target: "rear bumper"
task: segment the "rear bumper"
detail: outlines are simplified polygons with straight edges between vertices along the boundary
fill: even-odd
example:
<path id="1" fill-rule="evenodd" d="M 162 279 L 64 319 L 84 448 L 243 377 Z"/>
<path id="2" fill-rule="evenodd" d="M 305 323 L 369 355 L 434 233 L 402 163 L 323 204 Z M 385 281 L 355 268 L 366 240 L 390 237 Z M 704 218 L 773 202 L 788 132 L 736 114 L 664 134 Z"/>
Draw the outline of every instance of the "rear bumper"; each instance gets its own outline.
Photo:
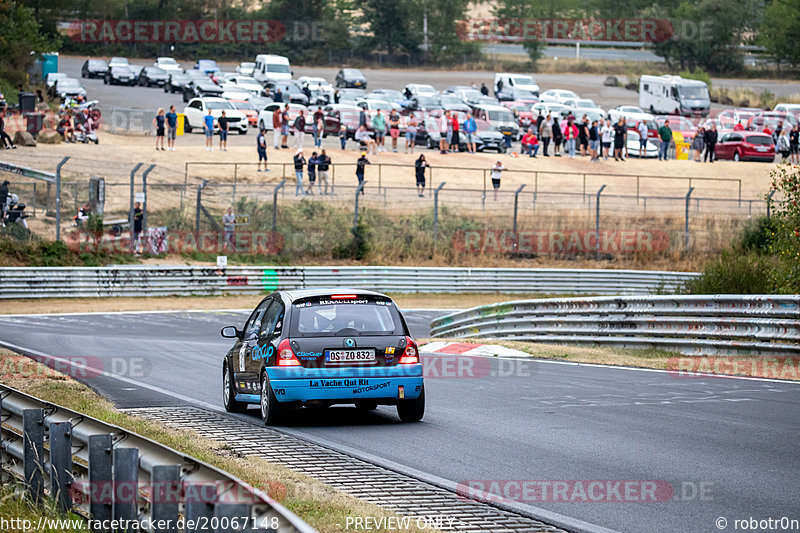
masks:
<path id="1" fill-rule="evenodd" d="M 421 364 L 388 367 L 358 367 L 317 369 L 303 368 L 284 368 L 270 367 L 266 369 L 278 402 L 299 402 L 315 400 L 327 400 L 346 402 L 361 399 L 388 400 L 400 400 L 399 386 L 403 386 L 403 399 L 417 399 L 422 389 L 423 381 Z"/>

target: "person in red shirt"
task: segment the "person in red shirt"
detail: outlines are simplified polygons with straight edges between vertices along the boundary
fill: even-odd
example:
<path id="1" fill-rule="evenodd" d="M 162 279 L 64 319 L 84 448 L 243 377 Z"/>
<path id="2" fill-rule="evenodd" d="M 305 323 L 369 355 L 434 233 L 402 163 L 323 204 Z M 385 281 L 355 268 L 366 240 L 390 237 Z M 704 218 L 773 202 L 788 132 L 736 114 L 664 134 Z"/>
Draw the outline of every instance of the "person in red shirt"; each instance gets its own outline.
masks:
<path id="1" fill-rule="evenodd" d="M 744 131 L 745 128 L 744 127 L 741 121 L 740 121 L 734 126 L 733 130 L 736 131 Z"/>
<path id="2" fill-rule="evenodd" d="M 531 157 L 535 158 L 538 152 L 539 146 L 539 142 L 537 137 L 533 134 L 533 130 L 529 129 L 523 136 L 521 141 L 522 145 L 522 149 L 523 153 L 527 153 Z"/>
<path id="3" fill-rule="evenodd" d="M 773 132 L 772 131 L 769 127 L 768 125 L 765 125 L 762 131 L 762 133 L 766 134 L 771 136 Z"/>
<path id="4" fill-rule="evenodd" d="M 451 152 L 459 152 L 459 123 L 458 118 L 456 113 L 452 113 L 451 119 L 452 130 L 452 134 L 450 148 Z"/>

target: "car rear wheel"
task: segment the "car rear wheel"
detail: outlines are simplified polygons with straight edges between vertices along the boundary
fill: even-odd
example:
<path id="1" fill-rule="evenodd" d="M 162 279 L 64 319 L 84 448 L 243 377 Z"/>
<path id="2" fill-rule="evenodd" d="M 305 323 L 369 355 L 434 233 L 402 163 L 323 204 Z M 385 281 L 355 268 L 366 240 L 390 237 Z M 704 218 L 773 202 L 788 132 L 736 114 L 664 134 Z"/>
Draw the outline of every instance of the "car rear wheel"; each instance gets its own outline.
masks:
<path id="1" fill-rule="evenodd" d="M 424 386 L 418 398 L 411 400 L 402 400 L 398 403 L 397 408 L 399 418 L 404 422 L 417 422 L 423 419 L 425 407 L 425 393 Z"/>
<path id="2" fill-rule="evenodd" d="M 733 160 L 737 162 L 741 161 L 740 160 L 740 156 L 738 151 L 734 152 Z"/>
<path id="3" fill-rule="evenodd" d="M 223 403 L 227 412 L 244 412 L 246 409 L 246 405 L 235 400 L 235 393 L 233 377 L 230 369 L 230 365 L 226 362 L 223 369 Z"/>
<path id="4" fill-rule="evenodd" d="M 240 129 L 238 133 L 241 135 L 243 135 L 247 134 L 247 126 L 244 128 Z"/>
<path id="5" fill-rule="evenodd" d="M 267 372 L 263 371 L 261 378 L 261 392 L 260 407 L 261 417 L 265 425 L 273 425 L 279 422 L 282 415 L 282 409 L 277 400 L 271 386 Z"/>

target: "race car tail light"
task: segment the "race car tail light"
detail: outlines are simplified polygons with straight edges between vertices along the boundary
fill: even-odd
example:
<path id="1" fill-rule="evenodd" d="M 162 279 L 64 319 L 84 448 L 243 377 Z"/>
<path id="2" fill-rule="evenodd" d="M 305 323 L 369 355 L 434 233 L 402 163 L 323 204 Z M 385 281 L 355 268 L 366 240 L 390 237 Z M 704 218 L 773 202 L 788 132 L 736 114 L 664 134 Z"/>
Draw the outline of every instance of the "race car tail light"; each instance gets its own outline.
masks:
<path id="1" fill-rule="evenodd" d="M 418 351 L 416 343 L 409 337 L 406 337 L 406 347 L 400 359 L 399 358 L 398 364 L 415 364 L 419 363 Z"/>
<path id="2" fill-rule="evenodd" d="M 356 299 L 358 295 L 352 294 L 341 294 L 339 295 L 333 295 L 332 294 L 331 299 L 335 300 L 350 299 Z"/>
<path id="3" fill-rule="evenodd" d="M 277 366 L 289 367 L 290 366 L 302 366 L 292 349 L 288 340 L 284 339 L 278 346 Z"/>

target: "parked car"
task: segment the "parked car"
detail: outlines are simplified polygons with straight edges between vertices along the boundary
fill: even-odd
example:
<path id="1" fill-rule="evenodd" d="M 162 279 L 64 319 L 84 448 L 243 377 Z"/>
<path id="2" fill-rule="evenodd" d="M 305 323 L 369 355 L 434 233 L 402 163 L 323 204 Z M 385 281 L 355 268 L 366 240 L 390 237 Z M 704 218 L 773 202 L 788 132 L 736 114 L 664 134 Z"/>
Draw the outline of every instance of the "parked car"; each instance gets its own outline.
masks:
<path id="1" fill-rule="evenodd" d="M 144 68 L 142 65 L 131 64 L 129 67 L 134 76 L 134 83 L 138 83 L 139 79 Z"/>
<path id="2" fill-rule="evenodd" d="M 338 136 L 341 126 L 344 125 L 346 129 L 346 135 L 348 139 L 353 139 L 355 134 L 359 127 L 360 112 L 361 108 L 355 106 L 339 104 L 333 104 L 326 107 L 323 111 L 325 113 L 324 124 L 324 136 Z M 371 130 L 368 124 L 366 129 Z"/>
<path id="3" fill-rule="evenodd" d="M 401 91 L 393 89 L 376 89 L 369 94 L 374 97 L 381 98 L 391 103 L 397 104 L 401 106 L 401 107 L 405 107 L 407 103 L 405 96 Z"/>
<path id="4" fill-rule="evenodd" d="M 442 109 L 440 99 L 437 95 L 423 94 L 415 94 L 410 100 L 408 107 L 409 110 L 416 111 L 430 112 Z"/>
<path id="5" fill-rule="evenodd" d="M 476 119 L 476 133 L 474 137 L 476 151 L 495 150 L 499 153 L 505 153 L 506 150 L 503 133 L 488 122 L 481 119 Z M 466 152 L 466 135 L 460 136 L 460 149 Z"/>
<path id="6" fill-rule="evenodd" d="M 170 78 L 168 72 L 158 67 L 145 67 L 139 77 L 138 85 L 147 87 L 156 86 L 164 87 Z"/>
<path id="7" fill-rule="evenodd" d="M 579 99 L 578 95 L 572 91 L 559 89 L 551 89 L 540 93 L 539 98 L 540 102 L 547 102 L 562 103 L 566 100 L 570 99 L 575 100 Z"/>
<path id="8" fill-rule="evenodd" d="M 404 86 L 403 93 L 407 99 L 411 100 L 415 96 L 437 96 L 438 92 L 434 87 L 428 84 L 423 84 L 411 83 Z"/>
<path id="9" fill-rule="evenodd" d="M 273 128 L 272 118 L 273 112 L 276 108 L 283 109 L 287 103 L 283 102 L 275 102 L 270 104 L 269 104 L 259 111 L 258 120 L 259 129 L 264 129 L 270 132 Z M 309 116 L 309 110 L 306 106 L 299 104 L 289 103 L 289 115 L 290 123 L 293 123 L 295 119 L 299 114 L 300 110 L 303 110 L 306 121 L 306 132 L 310 132 L 313 131 L 313 126 L 308 118 Z"/>
<path id="10" fill-rule="evenodd" d="M 512 112 L 508 109 L 500 106 L 492 105 L 474 106 L 474 115 L 476 119 L 481 119 L 486 121 L 502 133 L 511 135 L 512 139 L 516 140 L 519 138 L 520 130 L 519 126 Z"/>
<path id="11" fill-rule="evenodd" d="M 531 125 L 534 116 L 531 110 L 531 105 L 525 102 L 507 101 L 503 101 L 500 106 L 510 109 L 516 118 L 519 125 L 523 132 L 527 130 Z"/>
<path id="12" fill-rule="evenodd" d="M 81 69 L 81 78 L 103 78 L 108 70 L 108 64 L 105 60 L 99 59 L 87 59 L 84 63 Z"/>
<path id="13" fill-rule="evenodd" d="M 627 135 L 626 145 L 628 157 L 639 157 L 640 151 L 640 141 L 641 137 L 637 131 L 630 128 Z M 645 149 L 645 158 L 653 158 L 658 157 L 659 145 L 655 139 L 648 137 Z"/>
<path id="14" fill-rule="evenodd" d="M 752 118 L 753 118 L 764 110 L 757 108 L 738 108 L 736 109 L 729 109 L 721 111 L 717 116 L 719 124 L 723 129 L 732 130 L 737 124 L 741 124 L 743 128 L 747 128 Z"/>
<path id="15" fill-rule="evenodd" d="M 225 83 L 221 86 L 226 89 L 232 86 L 255 95 L 261 95 L 264 91 L 264 87 L 256 80 L 252 77 L 243 75 L 238 75 L 234 74 L 227 77 Z"/>
<path id="16" fill-rule="evenodd" d="M 235 108 L 243 113 L 247 118 L 248 123 L 250 127 L 257 127 L 258 117 L 258 112 L 253 104 L 249 102 L 244 100 L 230 99 L 229 101 L 233 104 Z"/>
<path id="17" fill-rule="evenodd" d="M 178 62 L 174 58 L 170 57 L 158 57 L 154 63 L 154 67 L 160 68 L 168 73 L 178 72 L 182 72 L 183 70 Z"/>
<path id="18" fill-rule="evenodd" d="M 127 66 L 111 66 L 105 76 L 104 80 L 104 84 L 113 85 L 136 85 L 135 76 L 131 69 Z"/>
<path id="19" fill-rule="evenodd" d="M 750 121 L 747 129 L 754 131 L 761 132 L 765 127 L 769 127 L 770 130 L 774 132 L 778 126 L 782 125 L 791 127 L 799 121 L 792 113 L 763 111 L 754 116 Z"/>
<path id="20" fill-rule="evenodd" d="M 189 83 L 185 88 L 183 92 L 183 102 L 189 102 L 192 98 L 207 97 L 220 97 L 224 91 L 209 78 L 207 77 L 193 77 Z"/>
<path id="21" fill-rule="evenodd" d="M 87 92 L 78 79 L 74 78 L 67 77 L 56 80 L 54 84 L 53 89 L 54 95 L 58 98 L 64 100 L 68 98 L 85 97 L 87 96 Z"/>
<path id="22" fill-rule="evenodd" d="M 360 70 L 351 68 L 343 68 L 338 71 L 335 78 L 335 86 L 338 88 L 355 88 L 366 89 L 367 85 L 367 80 Z"/>
<path id="23" fill-rule="evenodd" d="M 209 97 L 193 98 L 184 109 L 184 131 L 189 134 L 196 128 L 203 132 L 204 118 L 209 110 L 215 121 L 215 129 L 218 127 L 216 122 L 219 118 L 223 110 L 226 112 L 230 131 L 238 131 L 239 134 L 246 134 L 248 130 L 248 121 L 246 115 L 240 111 L 229 101 L 221 98 Z"/>
<path id="24" fill-rule="evenodd" d="M 255 62 L 241 62 L 235 69 L 236 73 L 240 74 L 244 76 L 253 76 L 254 71 L 255 67 Z"/>
<path id="25" fill-rule="evenodd" d="M 169 73 L 167 81 L 164 85 L 164 91 L 168 93 L 182 93 L 186 88 L 188 84 L 192 80 L 190 76 L 182 72 L 173 72 Z"/>
<path id="26" fill-rule="evenodd" d="M 686 117 L 678 116 L 662 116 L 664 115 L 655 117 L 655 125 L 661 127 L 669 119 L 669 126 L 672 131 L 680 133 L 683 137 L 685 141 L 689 141 L 693 139 L 696 134 L 697 129 L 693 122 Z M 657 127 L 656 130 L 651 136 L 648 129 L 648 137 L 657 137 Z"/>
<path id="27" fill-rule="evenodd" d="M 775 158 L 775 146 L 771 135 L 762 133 L 743 131 L 732 131 L 723 134 L 716 146 L 716 155 L 717 159 L 725 159 L 737 161 L 755 161 L 772 162 Z"/>
<path id="28" fill-rule="evenodd" d="M 130 64 L 128 59 L 123 57 L 112 57 L 110 61 L 108 63 L 109 68 L 116 66 L 129 66 Z"/>
<path id="29" fill-rule="evenodd" d="M 459 111 L 465 113 L 471 112 L 471 108 L 455 95 L 448 95 L 444 94 L 439 97 L 439 104 L 442 109 L 446 110 L 455 111 Z"/>
<path id="30" fill-rule="evenodd" d="M 56 72 L 54 73 L 49 73 L 46 77 L 45 81 L 48 89 L 48 93 L 51 94 L 51 90 L 56 80 L 68 77 L 67 73 Z"/>
<path id="31" fill-rule="evenodd" d="M 206 74 L 214 74 L 220 71 L 220 69 L 217 64 L 216 61 L 208 59 L 200 59 L 195 63 L 194 68 Z"/>
<path id="32" fill-rule="evenodd" d="M 496 96 L 499 101 L 525 101 L 531 104 L 538 102 L 539 98 L 532 92 L 526 89 L 515 87 L 504 87 L 502 91 L 498 94 Z"/>
<path id="33" fill-rule="evenodd" d="M 608 117 L 614 124 L 618 121 L 620 117 L 624 117 L 629 122 L 638 122 L 643 120 L 648 121 L 654 120 L 654 116 L 649 113 L 645 113 L 640 107 L 631 105 L 622 105 L 608 111 Z"/>

